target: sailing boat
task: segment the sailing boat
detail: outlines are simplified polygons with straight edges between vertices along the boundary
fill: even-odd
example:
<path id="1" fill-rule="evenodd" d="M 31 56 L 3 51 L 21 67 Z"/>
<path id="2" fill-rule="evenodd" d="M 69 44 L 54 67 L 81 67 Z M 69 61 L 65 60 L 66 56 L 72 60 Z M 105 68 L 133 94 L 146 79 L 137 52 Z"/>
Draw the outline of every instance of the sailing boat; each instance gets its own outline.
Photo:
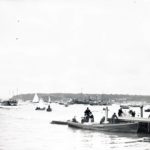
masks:
<path id="1" fill-rule="evenodd" d="M 42 98 L 40 98 L 39 103 L 37 105 L 36 110 L 45 110 L 46 107 L 45 106 L 44 102 Z"/>
<path id="2" fill-rule="evenodd" d="M 51 99 L 49 95 L 48 102 L 49 103 L 51 103 Z"/>
<path id="3" fill-rule="evenodd" d="M 39 102 L 39 98 L 37 94 L 35 94 L 33 99 L 32 102 L 34 103 L 38 103 Z"/>
<path id="4" fill-rule="evenodd" d="M 51 106 L 50 108 L 51 99 L 49 95 L 48 102 L 48 106 L 47 110 L 48 112 L 52 111 Z"/>

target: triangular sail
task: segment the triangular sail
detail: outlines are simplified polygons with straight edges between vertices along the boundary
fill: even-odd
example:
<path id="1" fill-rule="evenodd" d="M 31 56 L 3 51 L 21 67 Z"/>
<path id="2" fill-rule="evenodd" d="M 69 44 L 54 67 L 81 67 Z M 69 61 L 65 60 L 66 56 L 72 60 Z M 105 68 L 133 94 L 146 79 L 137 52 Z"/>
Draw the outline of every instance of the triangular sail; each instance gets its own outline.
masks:
<path id="1" fill-rule="evenodd" d="M 49 95 L 48 102 L 49 103 L 51 103 L 51 99 Z"/>
<path id="2" fill-rule="evenodd" d="M 37 94 L 36 93 L 32 101 L 34 103 L 38 103 L 39 102 L 39 98 Z"/>
<path id="3" fill-rule="evenodd" d="M 43 108 L 45 108 L 45 106 L 44 102 L 42 98 L 41 97 L 37 106 L 38 107 L 42 109 Z"/>

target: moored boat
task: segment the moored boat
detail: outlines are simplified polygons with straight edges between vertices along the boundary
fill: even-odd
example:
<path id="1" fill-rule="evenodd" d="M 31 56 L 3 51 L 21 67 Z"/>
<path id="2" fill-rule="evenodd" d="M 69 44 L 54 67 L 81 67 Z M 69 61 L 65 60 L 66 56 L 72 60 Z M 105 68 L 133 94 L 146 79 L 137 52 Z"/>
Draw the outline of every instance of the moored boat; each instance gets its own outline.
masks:
<path id="1" fill-rule="evenodd" d="M 35 110 L 45 110 L 45 106 L 44 108 L 36 107 Z"/>
<path id="2" fill-rule="evenodd" d="M 50 123 L 52 124 L 65 125 L 69 124 L 68 123 L 67 121 L 58 121 L 54 120 Z"/>
<path id="3" fill-rule="evenodd" d="M 125 123 L 113 123 L 115 124 L 109 123 L 100 124 L 96 123 L 83 123 L 68 121 L 68 126 L 71 127 L 82 129 L 87 130 L 103 131 L 108 132 L 115 132 L 130 133 L 137 133 L 138 127 L 138 123 L 129 123 L 131 122 Z"/>
<path id="4" fill-rule="evenodd" d="M 0 103 L 0 108 L 8 109 L 17 108 L 18 108 L 18 101 L 13 99 L 8 99 L 10 100 L 5 100 Z"/>
<path id="5" fill-rule="evenodd" d="M 13 99 L 8 99 L 10 100 L 6 100 L 1 102 L 1 106 L 17 106 L 18 105 L 18 101 Z"/>
<path id="6" fill-rule="evenodd" d="M 129 109 L 131 107 L 127 105 L 121 105 L 119 106 L 123 109 Z"/>
<path id="7" fill-rule="evenodd" d="M 44 103 L 43 99 L 40 99 L 38 104 L 35 109 L 36 110 L 45 110 L 46 108 L 45 104 Z"/>
<path id="8" fill-rule="evenodd" d="M 150 112 L 150 108 L 146 109 L 145 108 L 145 112 Z"/>
<path id="9" fill-rule="evenodd" d="M 51 112 L 52 110 L 49 104 L 48 107 L 46 110 L 47 112 Z"/>

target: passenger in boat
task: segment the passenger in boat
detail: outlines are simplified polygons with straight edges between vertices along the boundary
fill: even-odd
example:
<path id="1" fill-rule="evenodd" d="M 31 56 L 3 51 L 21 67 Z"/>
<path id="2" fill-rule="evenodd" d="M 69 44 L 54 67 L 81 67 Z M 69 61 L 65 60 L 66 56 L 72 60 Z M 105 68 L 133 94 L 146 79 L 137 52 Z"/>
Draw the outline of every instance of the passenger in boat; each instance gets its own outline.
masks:
<path id="1" fill-rule="evenodd" d="M 100 121 L 100 125 L 101 124 L 105 121 L 105 116 L 103 116 Z"/>
<path id="2" fill-rule="evenodd" d="M 132 115 L 131 113 L 132 117 L 135 117 L 135 111 L 132 111 Z"/>
<path id="3" fill-rule="evenodd" d="M 88 107 L 87 108 L 84 112 L 84 117 L 82 117 L 81 122 L 81 123 L 88 122 L 89 122 L 89 118 L 91 121 L 92 122 L 94 122 L 94 116 Z"/>
<path id="4" fill-rule="evenodd" d="M 52 110 L 49 104 L 47 110 L 47 111 L 51 111 Z"/>
<path id="5" fill-rule="evenodd" d="M 119 117 L 122 116 L 123 112 L 122 108 L 121 107 L 118 111 L 118 115 Z"/>
<path id="6" fill-rule="evenodd" d="M 117 113 L 114 113 L 111 118 L 111 123 L 116 123 L 116 119 L 118 119 L 117 115 L 115 114 Z"/>
<path id="7" fill-rule="evenodd" d="M 36 106 L 35 110 L 39 110 L 41 108 L 37 107 Z"/>
<path id="8" fill-rule="evenodd" d="M 87 122 L 91 121 L 89 122 L 94 122 L 94 115 L 92 113 L 88 116 L 85 116 L 81 118 L 81 123 Z"/>
<path id="9" fill-rule="evenodd" d="M 91 112 L 89 117 L 91 120 L 91 122 L 94 122 L 94 116 Z"/>
<path id="10" fill-rule="evenodd" d="M 91 112 L 89 108 L 87 106 L 87 108 L 84 113 L 85 116 L 90 116 Z"/>
<path id="11" fill-rule="evenodd" d="M 130 109 L 129 114 L 133 117 L 135 117 L 135 111 L 131 110 Z"/>
<path id="12" fill-rule="evenodd" d="M 88 123 L 91 113 L 92 114 L 89 108 L 87 107 L 88 108 L 84 111 L 84 115 Z"/>
<path id="13" fill-rule="evenodd" d="M 79 122 L 76 120 L 76 116 L 74 116 L 74 119 L 73 117 L 72 122 Z"/>

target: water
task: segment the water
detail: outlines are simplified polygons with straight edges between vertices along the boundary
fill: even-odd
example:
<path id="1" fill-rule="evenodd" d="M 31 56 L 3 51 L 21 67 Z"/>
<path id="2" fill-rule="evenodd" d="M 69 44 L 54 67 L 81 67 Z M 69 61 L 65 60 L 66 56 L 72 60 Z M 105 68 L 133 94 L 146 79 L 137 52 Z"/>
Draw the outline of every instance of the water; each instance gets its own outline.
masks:
<path id="1" fill-rule="evenodd" d="M 50 149 L 54 150 L 58 150 L 62 149 L 67 150 L 111 150 L 113 149 L 118 150 L 122 149 L 129 150 L 149 150 L 150 144 L 150 138 L 145 136 L 140 136 L 136 134 L 122 134 L 99 132 L 93 131 L 89 131 L 77 129 L 72 129 L 65 125 L 61 125 L 49 124 L 53 120 L 62 120 L 64 121 L 70 119 L 74 116 L 79 120 L 80 120 L 83 113 L 87 106 L 83 105 L 72 105 L 68 107 L 64 107 L 64 106 L 52 103 L 51 106 L 53 110 L 52 112 L 40 111 L 35 111 L 35 105 L 28 103 L 22 103 L 16 108 L 8 109 L 0 108 L 0 150 L 50 150 Z M 101 118 L 104 114 L 103 107 L 101 106 L 89 106 L 93 113 L 95 117 L 95 121 L 99 122 Z M 109 113 L 110 115 L 117 110 L 117 106 L 110 106 L 109 109 Z M 136 110 L 138 116 L 138 111 L 140 110 Z"/>

